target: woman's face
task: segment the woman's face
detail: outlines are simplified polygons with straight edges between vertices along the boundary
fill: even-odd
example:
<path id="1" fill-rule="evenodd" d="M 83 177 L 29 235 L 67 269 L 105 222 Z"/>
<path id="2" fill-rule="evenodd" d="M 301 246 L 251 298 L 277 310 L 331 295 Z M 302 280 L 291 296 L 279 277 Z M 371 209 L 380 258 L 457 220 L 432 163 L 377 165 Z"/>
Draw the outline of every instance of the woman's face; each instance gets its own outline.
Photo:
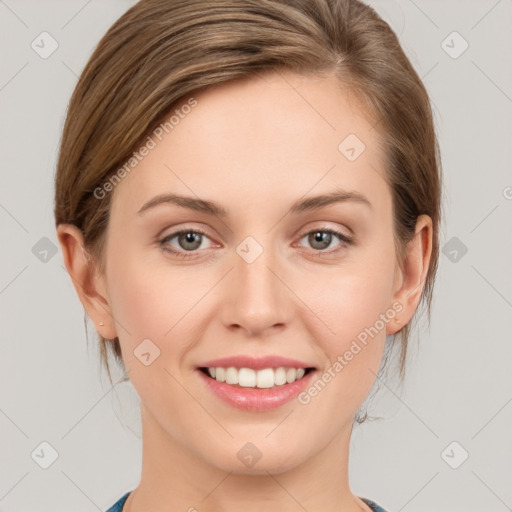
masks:
<path id="1" fill-rule="evenodd" d="M 355 414 L 371 388 L 380 365 L 386 334 L 398 330 L 393 318 L 400 305 L 392 305 L 400 279 L 394 247 L 391 192 L 384 178 L 384 160 L 371 119 L 367 119 L 354 97 L 349 97 L 336 78 L 306 78 L 291 74 L 276 74 L 217 86 L 194 95 L 193 107 L 178 108 L 172 123 L 152 137 L 156 144 L 115 188 L 107 236 L 105 288 L 127 371 L 141 399 L 144 424 L 163 435 L 168 442 L 223 470 L 241 473 L 288 470 L 319 454 L 327 446 L 349 435 Z M 242 375 L 243 386 L 218 382 L 199 370 L 215 360 L 244 356 L 250 359 L 213 363 L 217 367 L 250 368 L 241 372 L 228 370 L 229 377 Z M 315 368 L 294 384 L 275 384 L 284 374 L 268 369 L 281 367 Z M 188 205 L 215 204 L 217 212 L 168 201 L 144 208 L 147 203 L 163 195 L 190 197 Z M 335 201 L 312 201 L 313 197 L 350 193 L 353 197 Z M 258 377 L 262 388 L 252 388 L 251 377 L 266 368 Z M 264 357 L 292 359 L 296 362 L 274 360 L 260 361 Z"/>

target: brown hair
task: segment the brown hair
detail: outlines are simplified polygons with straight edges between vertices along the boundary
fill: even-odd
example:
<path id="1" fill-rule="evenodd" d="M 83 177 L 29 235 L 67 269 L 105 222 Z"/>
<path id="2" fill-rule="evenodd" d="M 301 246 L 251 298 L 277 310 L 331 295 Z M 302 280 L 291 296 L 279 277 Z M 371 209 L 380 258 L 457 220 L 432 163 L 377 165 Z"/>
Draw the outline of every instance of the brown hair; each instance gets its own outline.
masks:
<path id="1" fill-rule="evenodd" d="M 374 118 L 385 147 L 387 179 L 392 193 L 395 239 L 399 262 L 403 261 L 405 245 L 414 235 L 417 217 L 422 214 L 430 215 L 433 225 L 433 251 L 420 302 L 427 304 L 429 321 L 434 281 L 438 263 L 441 180 L 440 158 L 429 98 L 423 84 L 403 51 L 395 34 L 373 9 L 357 0 L 141 0 L 118 19 L 98 44 L 81 75 L 70 101 L 62 137 L 55 181 L 55 224 L 72 223 L 82 231 L 86 248 L 100 271 L 104 272 L 103 247 L 111 202 L 111 193 L 100 200 L 94 194 L 136 151 L 165 115 L 182 100 L 194 92 L 215 84 L 272 71 L 289 70 L 305 75 L 335 73 L 343 84 L 360 97 Z M 123 367 L 119 339 L 106 340 L 99 335 L 101 358 L 110 376 L 107 346 L 111 349 L 118 363 Z M 400 375 L 403 379 L 411 322 L 401 329 Z"/>

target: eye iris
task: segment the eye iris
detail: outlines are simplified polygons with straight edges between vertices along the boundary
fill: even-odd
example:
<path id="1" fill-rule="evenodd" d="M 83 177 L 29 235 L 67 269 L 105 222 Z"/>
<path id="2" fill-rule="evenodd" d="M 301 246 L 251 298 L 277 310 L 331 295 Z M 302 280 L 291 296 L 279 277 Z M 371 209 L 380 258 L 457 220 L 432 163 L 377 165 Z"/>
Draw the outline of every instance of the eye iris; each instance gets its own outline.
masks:
<path id="1" fill-rule="evenodd" d="M 314 248 L 319 249 L 324 249 L 330 245 L 332 234 L 325 231 L 317 231 L 309 235 L 309 241 Z M 319 241 L 320 246 L 314 245 Z"/>
<path id="2" fill-rule="evenodd" d="M 185 232 L 179 235 L 179 240 L 180 246 L 184 249 L 193 250 L 197 249 L 201 244 L 200 238 L 201 234 L 190 232 Z M 188 244 L 192 244 L 192 247 L 188 246 Z"/>

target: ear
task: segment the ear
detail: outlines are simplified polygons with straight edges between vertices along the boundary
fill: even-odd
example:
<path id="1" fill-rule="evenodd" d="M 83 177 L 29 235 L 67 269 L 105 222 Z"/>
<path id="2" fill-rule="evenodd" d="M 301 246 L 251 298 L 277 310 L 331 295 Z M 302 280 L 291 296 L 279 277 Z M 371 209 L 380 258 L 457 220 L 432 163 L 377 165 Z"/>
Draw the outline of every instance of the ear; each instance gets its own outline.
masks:
<path id="1" fill-rule="evenodd" d="M 117 337 L 115 323 L 110 310 L 104 278 L 84 247 L 83 236 L 79 228 L 71 224 L 60 224 L 57 228 L 57 234 L 63 255 L 65 265 L 81 302 L 88 315 L 96 325 L 96 329 L 104 338 L 111 339 Z"/>
<path id="2" fill-rule="evenodd" d="M 414 238 L 406 245 L 406 252 L 404 261 L 401 268 L 397 260 L 395 271 L 393 302 L 397 301 L 402 305 L 402 309 L 398 312 L 394 321 L 388 323 L 386 331 L 387 334 L 394 334 L 410 321 L 416 310 L 420 300 L 431 258 L 432 248 L 432 238 L 433 234 L 432 221 L 430 217 L 426 215 L 420 215 L 417 220 Z"/>

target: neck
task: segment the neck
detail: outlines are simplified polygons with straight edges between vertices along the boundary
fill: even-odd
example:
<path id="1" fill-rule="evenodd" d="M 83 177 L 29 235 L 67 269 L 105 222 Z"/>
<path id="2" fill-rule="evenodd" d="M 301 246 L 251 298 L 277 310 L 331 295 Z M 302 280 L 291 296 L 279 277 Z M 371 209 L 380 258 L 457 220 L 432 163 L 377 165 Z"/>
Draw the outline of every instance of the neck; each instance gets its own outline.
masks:
<path id="1" fill-rule="evenodd" d="M 299 509 L 308 510 L 322 510 L 326 512 L 351 512 L 372 511 L 369 507 L 351 493 L 348 481 L 348 456 L 352 424 L 348 425 L 321 451 L 294 468 L 285 471 L 265 470 L 255 474 L 242 474 L 231 471 L 225 471 L 211 464 L 178 442 L 162 429 L 147 410 L 142 407 L 142 430 L 143 450 L 141 479 L 139 484 L 126 501 L 123 512 L 141 512 L 147 510 L 158 512 L 173 510 L 212 512 L 220 510 L 233 510 L 242 509 L 246 512 L 258 512 L 262 510 L 286 512 L 295 512 Z"/>

